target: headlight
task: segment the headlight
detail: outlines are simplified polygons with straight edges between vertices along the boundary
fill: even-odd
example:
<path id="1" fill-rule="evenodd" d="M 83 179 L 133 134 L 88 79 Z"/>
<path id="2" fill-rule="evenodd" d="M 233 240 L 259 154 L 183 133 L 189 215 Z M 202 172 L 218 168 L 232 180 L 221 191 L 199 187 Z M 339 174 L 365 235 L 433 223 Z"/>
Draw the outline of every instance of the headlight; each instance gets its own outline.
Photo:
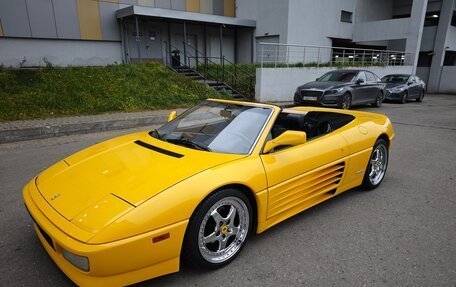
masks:
<path id="1" fill-rule="evenodd" d="M 393 89 L 388 89 L 389 92 L 395 93 L 399 93 L 405 90 L 404 88 L 391 88 Z"/>
<path id="2" fill-rule="evenodd" d="M 331 91 L 331 93 L 336 94 L 340 93 L 344 90 L 343 86 L 342 88 L 338 88 Z"/>
<path id="3" fill-rule="evenodd" d="M 78 268 L 86 272 L 90 270 L 89 262 L 88 258 L 84 256 L 80 256 L 73 253 L 63 248 L 62 247 L 62 252 L 65 259 L 73 265 Z"/>

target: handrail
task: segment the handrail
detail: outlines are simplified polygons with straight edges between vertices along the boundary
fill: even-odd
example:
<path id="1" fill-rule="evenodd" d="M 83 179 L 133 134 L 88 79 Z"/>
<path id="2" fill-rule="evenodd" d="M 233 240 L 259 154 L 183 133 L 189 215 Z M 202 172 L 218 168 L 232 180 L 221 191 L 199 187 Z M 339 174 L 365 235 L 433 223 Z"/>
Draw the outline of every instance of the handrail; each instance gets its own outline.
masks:
<path id="1" fill-rule="evenodd" d="M 195 52 L 193 56 L 187 49 L 183 51 L 164 40 L 166 47 L 166 64 L 170 67 L 168 60 L 172 61 L 171 50 L 177 50 L 184 58 L 183 62 L 179 57 L 179 64 L 187 66 L 187 62 L 190 66 L 192 58 L 194 60 L 197 67 L 199 66 L 203 67 L 203 76 L 205 83 L 208 79 L 216 81 L 218 83 L 223 83 L 228 86 L 239 94 L 238 88 L 239 84 L 248 87 L 248 92 L 250 98 L 253 91 L 253 76 L 246 72 L 239 69 L 237 65 L 226 59 L 225 56 L 219 57 L 210 57 L 206 56 L 195 48 L 190 46 L 189 47 Z M 234 67 L 234 72 L 229 71 L 225 67 L 225 62 Z M 211 69 L 208 69 L 208 65 L 214 65 L 216 68 L 215 74 L 210 72 Z M 216 63 L 210 59 L 216 59 L 220 60 L 220 63 Z"/>
<path id="2" fill-rule="evenodd" d="M 304 66 L 308 64 L 318 67 L 321 65 L 330 66 L 365 66 L 396 66 L 409 65 L 413 58 L 413 53 L 403 51 L 399 51 L 375 49 L 370 49 L 343 47 L 293 44 L 271 43 L 259 42 L 260 48 L 261 46 L 259 57 L 260 66 L 263 68 L 265 64 L 272 64 L 276 67 L 283 64 L 287 67 L 290 65 Z"/>
<path id="3" fill-rule="evenodd" d="M 369 51 L 395 53 L 399 53 L 403 54 L 407 52 L 401 51 L 390 50 L 370 49 L 359 48 L 341 47 L 326 46 L 312 45 L 291 44 L 276 43 L 260 42 L 259 45 L 272 46 L 284 46 L 295 47 L 314 48 L 335 49 L 350 50 L 365 51 Z"/>

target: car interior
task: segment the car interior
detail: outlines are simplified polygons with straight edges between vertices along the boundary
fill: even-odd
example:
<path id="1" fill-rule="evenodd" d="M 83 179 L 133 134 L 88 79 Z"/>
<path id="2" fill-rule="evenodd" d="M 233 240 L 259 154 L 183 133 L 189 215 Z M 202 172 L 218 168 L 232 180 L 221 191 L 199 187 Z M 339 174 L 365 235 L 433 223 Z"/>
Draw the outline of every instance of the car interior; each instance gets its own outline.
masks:
<path id="1" fill-rule="evenodd" d="M 350 115 L 332 112 L 318 112 L 313 111 L 306 113 L 295 113 L 283 112 L 279 115 L 270 132 L 269 139 L 275 139 L 287 130 L 300 131 L 305 132 L 307 136 L 307 142 L 330 133 L 350 123 L 356 117 Z M 275 148 L 276 150 L 286 148 L 286 147 Z"/>

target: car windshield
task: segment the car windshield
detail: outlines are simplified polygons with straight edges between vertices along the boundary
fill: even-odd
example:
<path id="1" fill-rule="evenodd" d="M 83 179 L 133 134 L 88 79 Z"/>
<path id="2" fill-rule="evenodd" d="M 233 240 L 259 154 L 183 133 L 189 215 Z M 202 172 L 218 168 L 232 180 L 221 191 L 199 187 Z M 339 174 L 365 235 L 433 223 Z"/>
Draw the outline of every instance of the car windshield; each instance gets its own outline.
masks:
<path id="1" fill-rule="evenodd" d="M 151 132 L 151 136 L 170 143 L 184 146 L 195 149 L 221 153 L 240 154 L 248 154 L 251 150 L 273 110 L 272 108 L 267 108 L 211 101 L 205 101 L 200 104 L 186 111 L 174 120 Z"/>
<path id="2" fill-rule="evenodd" d="M 320 77 L 317 81 L 320 82 L 350 82 L 356 77 L 357 73 L 358 72 L 348 71 L 332 71 L 327 73 Z"/>
<path id="3" fill-rule="evenodd" d="M 401 84 L 406 83 L 409 77 L 408 75 L 387 75 L 381 79 L 382 82 L 387 83 L 396 83 Z"/>

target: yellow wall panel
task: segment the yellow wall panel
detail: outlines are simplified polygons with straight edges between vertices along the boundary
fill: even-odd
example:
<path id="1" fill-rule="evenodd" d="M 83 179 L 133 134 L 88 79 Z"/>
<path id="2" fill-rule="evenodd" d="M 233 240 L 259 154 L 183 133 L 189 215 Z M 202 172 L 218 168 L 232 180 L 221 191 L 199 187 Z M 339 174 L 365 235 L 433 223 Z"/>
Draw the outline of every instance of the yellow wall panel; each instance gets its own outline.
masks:
<path id="1" fill-rule="evenodd" d="M 224 0 L 224 16 L 236 17 L 235 16 L 235 0 Z"/>
<path id="2" fill-rule="evenodd" d="M 145 6 L 154 7 L 155 1 L 156 0 L 138 0 L 138 5 L 143 6 Z"/>
<path id="3" fill-rule="evenodd" d="M 199 13 L 200 11 L 200 0 L 186 0 L 186 11 Z"/>
<path id="4" fill-rule="evenodd" d="M 114 3 L 119 3 L 119 0 L 101 0 L 99 1 Z"/>
<path id="5" fill-rule="evenodd" d="M 3 27 L 2 28 L 1 18 L 0 21 L 0 37 L 3 36 L 4 36 Z"/>
<path id="6" fill-rule="evenodd" d="M 77 0 L 77 6 L 79 22 L 81 39 L 90 40 L 102 40 L 102 35 L 100 21 L 99 5 L 98 1 L 90 0 Z"/>

